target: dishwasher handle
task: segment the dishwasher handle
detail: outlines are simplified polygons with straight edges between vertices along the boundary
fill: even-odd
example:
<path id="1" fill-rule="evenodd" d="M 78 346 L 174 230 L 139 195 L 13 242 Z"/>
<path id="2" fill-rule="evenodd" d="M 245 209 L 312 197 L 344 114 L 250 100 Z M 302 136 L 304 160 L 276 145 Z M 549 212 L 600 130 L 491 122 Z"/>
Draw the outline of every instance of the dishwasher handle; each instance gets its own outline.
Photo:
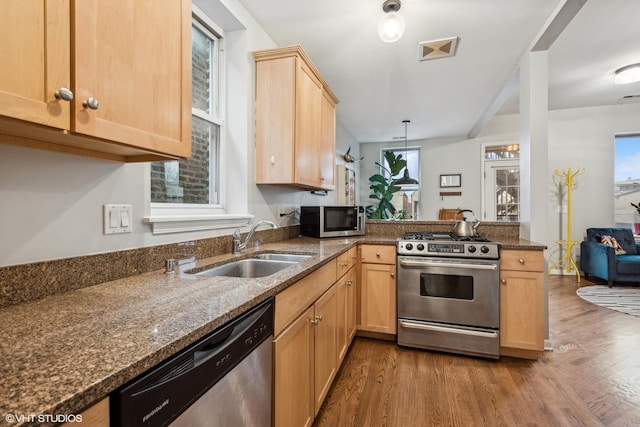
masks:
<path id="1" fill-rule="evenodd" d="M 203 346 L 193 353 L 193 364 L 194 368 L 199 366 L 205 363 L 215 356 L 225 351 L 231 343 L 235 342 L 238 338 L 244 335 L 265 313 L 269 308 L 269 306 L 263 306 L 241 321 L 220 336 L 213 336 L 210 342 L 203 343 Z M 244 339 L 247 346 L 251 346 L 255 343 L 258 344 L 259 336 L 258 332 L 264 332 L 259 329 L 265 326 L 259 326 L 255 334 L 248 334 Z M 230 353 L 228 353 L 215 363 L 217 369 L 231 358 Z"/>

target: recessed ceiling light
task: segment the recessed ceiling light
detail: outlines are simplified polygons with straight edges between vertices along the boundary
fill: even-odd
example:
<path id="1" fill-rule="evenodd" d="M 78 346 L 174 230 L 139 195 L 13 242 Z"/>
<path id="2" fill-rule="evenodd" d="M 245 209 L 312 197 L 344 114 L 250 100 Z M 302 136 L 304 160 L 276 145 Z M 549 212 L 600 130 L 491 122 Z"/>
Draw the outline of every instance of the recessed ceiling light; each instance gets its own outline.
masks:
<path id="1" fill-rule="evenodd" d="M 615 84 L 627 84 L 635 82 L 640 81 L 640 62 L 635 64 L 630 65 L 620 68 L 615 71 L 615 78 L 614 80 Z"/>

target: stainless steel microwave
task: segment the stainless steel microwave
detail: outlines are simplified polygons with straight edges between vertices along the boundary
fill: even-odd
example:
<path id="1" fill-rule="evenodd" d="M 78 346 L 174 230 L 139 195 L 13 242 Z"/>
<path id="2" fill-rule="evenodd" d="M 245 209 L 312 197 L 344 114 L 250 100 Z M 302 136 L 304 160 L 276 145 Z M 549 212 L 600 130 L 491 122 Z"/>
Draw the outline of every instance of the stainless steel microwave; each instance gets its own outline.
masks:
<path id="1" fill-rule="evenodd" d="M 300 213 L 301 234 L 307 236 L 324 238 L 325 237 L 340 237 L 360 235 L 365 235 L 365 210 L 363 206 L 302 206 Z"/>

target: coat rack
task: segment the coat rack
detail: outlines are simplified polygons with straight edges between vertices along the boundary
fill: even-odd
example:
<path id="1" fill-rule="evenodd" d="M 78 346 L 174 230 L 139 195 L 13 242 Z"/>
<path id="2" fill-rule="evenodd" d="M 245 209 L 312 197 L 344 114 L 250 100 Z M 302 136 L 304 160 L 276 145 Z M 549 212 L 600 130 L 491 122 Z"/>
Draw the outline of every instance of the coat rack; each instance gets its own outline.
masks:
<path id="1" fill-rule="evenodd" d="M 570 168 L 561 172 L 554 170 L 554 175 L 564 179 L 559 184 L 560 187 L 566 187 L 567 199 L 567 238 L 564 240 L 559 240 L 555 241 L 566 250 L 566 259 L 561 258 L 560 261 L 549 267 L 549 274 L 552 269 L 560 267 L 561 269 L 570 273 L 575 268 L 578 283 L 580 283 L 580 272 L 572 256 L 572 248 L 581 242 L 572 240 L 572 191 L 577 185 L 575 178 L 585 173 L 585 169 L 578 166 L 575 172 Z"/>

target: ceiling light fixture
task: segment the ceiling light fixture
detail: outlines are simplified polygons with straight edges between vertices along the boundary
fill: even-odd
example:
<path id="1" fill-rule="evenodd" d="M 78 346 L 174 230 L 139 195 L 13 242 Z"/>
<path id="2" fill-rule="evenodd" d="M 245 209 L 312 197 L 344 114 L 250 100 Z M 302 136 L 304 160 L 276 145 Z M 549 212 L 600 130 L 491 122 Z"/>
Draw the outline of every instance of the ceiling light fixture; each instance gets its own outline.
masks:
<path id="1" fill-rule="evenodd" d="M 402 15 L 398 14 L 401 7 L 401 0 L 385 0 L 382 7 L 384 14 L 380 19 L 378 25 L 378 35 L 383 42 L 392 43 L 398 41 L 402 36 L 405 30 L 405 21 Z"/>
<path id="2" fill-rule="evenodd" d="M 627 84 L 635 82 L 640 81 L 640 62 L 635 64 L 629 65 L 618 69 L 615 71 L 615 75 L 614 84 Z"/>
<path id="3" fill-rule="evenodd" d="M 405 127 L 405 134 L 404 138 L 405 142 L 405 159 L 407 162 L 404 172 L 403 177 L 398 179 L 393 182 L 393 185 L 400 186 L 403 190 L 418 189 L 419 182 L 415 179 L 411 178 L 408 169 L 408 159 L 407 136 L 407 127 L 411 120 L 403 120 Z"/>

